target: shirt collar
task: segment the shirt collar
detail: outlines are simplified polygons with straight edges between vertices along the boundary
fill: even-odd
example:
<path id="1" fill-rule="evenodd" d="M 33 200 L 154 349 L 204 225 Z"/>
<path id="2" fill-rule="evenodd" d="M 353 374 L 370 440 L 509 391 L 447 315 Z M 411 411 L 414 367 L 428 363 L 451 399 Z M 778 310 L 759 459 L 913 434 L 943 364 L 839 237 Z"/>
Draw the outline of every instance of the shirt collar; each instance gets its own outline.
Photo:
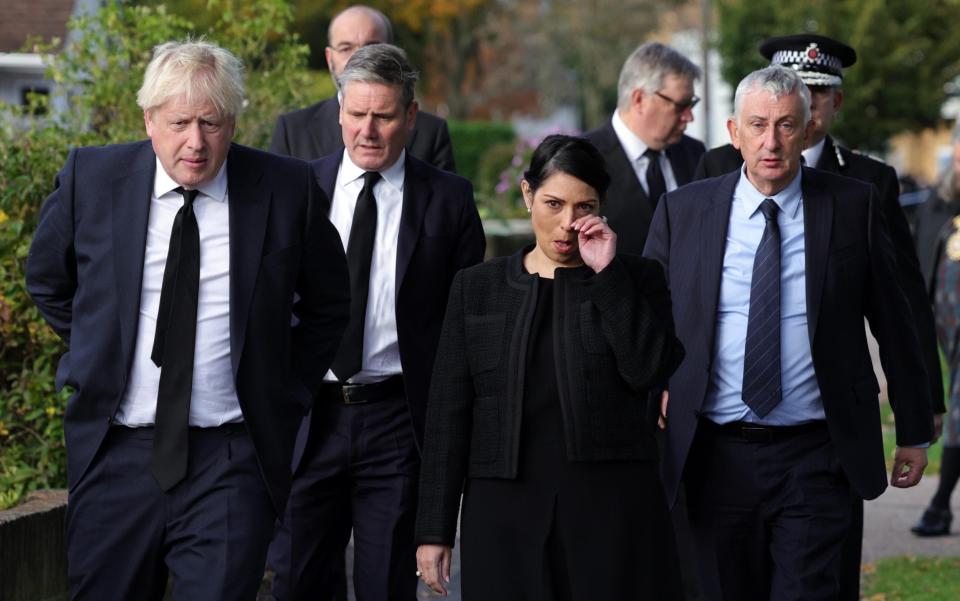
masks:
<path id="1" fill-rule="evenodd" d="M 800 208 L 802 194 L 801 183 L 802 169 L 800 169 L 792 181 L 782 190 L 778 193 L 769 197 L 759 192 L 746 176 L 746 164 L 741 169 L 741 175 L 734 192 L 734 197 L 740 199 L 748 219 L 753 217 L 758 211 L 760 204 L 767 198 L 773 198 L 782 213 L 792 220 L 796 218 Z"/>
<path id="2" fill-rule="evenodd" d="M 213 179 L 198 186 L 197 189 L 204 195 L 218 202 L 225 202 L 227 193 L 226 159 L 217 174 Z M 164 169 L 159 159 L 157 157 L 154 184 L 154 194 L 157 199 L 167 194 L 172 192 L 181 185 L 171 178 Z"/>
<path id="3" fill-rule="evenodd" d="M 825 136 L 820 142 L 804 150 L 802 154 L 806 162 L 806 165 L 810 167 L 817 167 L 825 146 L 826 138 Z"/>
<path id="4" fill-rule="evenodd" d="M 395 163 L 379 172 L 383 181 L 402 193 L 405 179 L 405 149 L 403 149 Z M 348 185 L 363 178 L 365 170 L 354 163 L 345 148 L 343 152 L 343 158 L 340 169 L 340 174 L 342 185 Z"/>
<path id="5" fill-rule="evenodd" d="M 630 161 L 635 162 L 641 158 L 648 147 L 638 136 L 631 131 L 620 115 L 619 109 L 614 111 L 612 119 L 612 125 L 615 132 Z"/>

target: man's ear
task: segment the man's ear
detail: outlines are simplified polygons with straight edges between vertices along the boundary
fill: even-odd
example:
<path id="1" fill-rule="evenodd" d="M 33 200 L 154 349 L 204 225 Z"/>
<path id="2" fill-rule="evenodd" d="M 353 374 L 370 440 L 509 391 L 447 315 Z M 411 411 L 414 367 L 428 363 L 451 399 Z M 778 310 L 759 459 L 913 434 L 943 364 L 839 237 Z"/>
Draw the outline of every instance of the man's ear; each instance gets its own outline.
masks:
<path id="1" fill-rule="evenodd" d="M 843 97 L 844 99 L 843 91 L 839 89 L 835 89 L 833 99 L 834 111 L 839 111 L 839 110 L 843 103 Z"/>
<path id="2" fill-rule="evenodd" d="M 727 121 L 727 128 L 731 143 L 737 150 L 740 150 L 740 145 L 739 134 L 737 124 L 734 118 L 730 117 Z"/>

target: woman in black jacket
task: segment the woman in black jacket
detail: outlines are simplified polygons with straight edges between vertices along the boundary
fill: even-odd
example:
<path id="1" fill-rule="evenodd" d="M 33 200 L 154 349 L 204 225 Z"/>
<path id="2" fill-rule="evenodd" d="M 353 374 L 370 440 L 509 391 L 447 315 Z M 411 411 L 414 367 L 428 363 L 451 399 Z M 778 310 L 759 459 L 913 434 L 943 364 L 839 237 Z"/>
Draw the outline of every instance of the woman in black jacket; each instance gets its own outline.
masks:
<path id="1" fill-rule="evenodd" d="M 651 260 L 616 253 L 616 237 L 598 213 L 609 181 L 601 155 L 586 139 L 551 135 L 537 147 L 521 186 L 537 242 L 514 255 L 458 272 L 452 287 L 432 380 L 422 464 L 416 538 L 418 575 L 436 591 L 445 594 L 462 493 L 464 497 L 461 526 L 463 599 L 679 599 L 679 580 L 671 523 L 658 473 L 654 425 L 658 412 L 647 410 L 649 391 L 664 383 L 682 360 L 683 349 L 674 335 L 669 294 L 661 267 Z"/>

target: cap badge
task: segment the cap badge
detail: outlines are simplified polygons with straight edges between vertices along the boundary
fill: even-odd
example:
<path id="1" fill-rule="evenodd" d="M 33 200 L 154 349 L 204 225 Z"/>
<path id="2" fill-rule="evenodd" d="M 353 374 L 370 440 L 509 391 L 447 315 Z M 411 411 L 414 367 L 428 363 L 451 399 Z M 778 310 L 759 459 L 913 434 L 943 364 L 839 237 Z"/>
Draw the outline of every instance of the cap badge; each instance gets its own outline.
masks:
<path id="1" fill-rule="evenodd" d="M 806 56 L 811 60 L 816 60 L 820 56 L 820 52 L 818 48 L 818 43 L 810 43 L 806 50 Z"/>

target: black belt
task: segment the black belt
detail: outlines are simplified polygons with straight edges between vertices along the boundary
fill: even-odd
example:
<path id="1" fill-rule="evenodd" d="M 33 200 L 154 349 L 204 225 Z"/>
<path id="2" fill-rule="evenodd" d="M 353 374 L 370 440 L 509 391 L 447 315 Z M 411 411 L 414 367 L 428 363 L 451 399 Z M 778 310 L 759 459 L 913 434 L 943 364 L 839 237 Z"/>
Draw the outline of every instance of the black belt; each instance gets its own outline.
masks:
<path id="1" fill-rule="evenodd" d="M 738 438 L 748 442 L 754 442 L 767 443 L 779 441 L 799 435 L 826 430 L 826 421 L 819 420 L 797 425 L 783 426 L 771 426 L 739 421 L 723 424 L 718 424 L 706 419 L 701 421 L 701 425 L 707 431 L 715 434 Z"/>
<path id="2" fill-rule="evenodd" d="M 348 405 L 370 403 L 393 398 L 402 397 L 404 393 L 404 381 L 402 375 L 395 375 L 379 382 L 363 384 L 354 384 L 334 382 L 323 382 L 318 395 L 319 399 L 338 401 Z"/>

